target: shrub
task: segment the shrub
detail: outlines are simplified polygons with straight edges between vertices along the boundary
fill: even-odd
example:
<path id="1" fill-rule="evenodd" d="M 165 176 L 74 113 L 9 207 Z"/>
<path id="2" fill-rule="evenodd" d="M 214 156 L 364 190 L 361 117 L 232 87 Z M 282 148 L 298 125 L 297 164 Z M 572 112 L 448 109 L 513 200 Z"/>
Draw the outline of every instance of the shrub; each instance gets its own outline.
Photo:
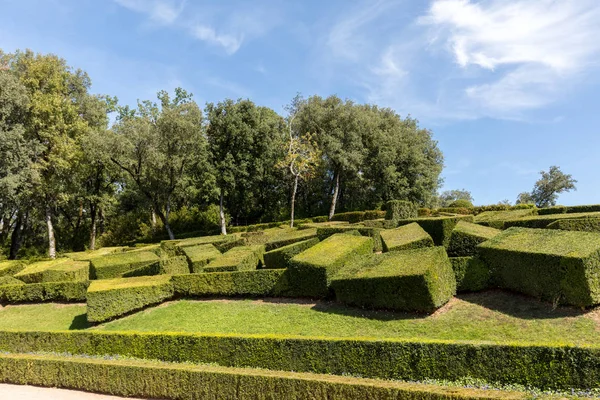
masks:
<path id="1" fill-rule="evenodd" d="M 356 231 L 361 235 L 371 237 L 373 240 L 373 251 L 382 251 L 383 247 L 380 233 L 382 229 L 373 227 L 367 227 L 361 224 L 354 225 L 348 225 L 327 227 L 317 228 L 317 235 L 320 240 L 323 240 L 332 235 L 338 233 L 348 233 Z"/>
<path id="2" fill-rule="evenodd" d="M 547 228 L 552 223 L 564 219 L 589 218 L 596 217 L 600 217 L 600 212 L 596 212 L 594 213 L 585 213 L 563 214 L 558 214 L 535 216 L 527 217 L 519 219 L 504 221 L 504 228 L 515 227 L 535 228 L 542 229 Z"/>
<path id="3" fill-rule="evenodd" d="M 504 221 L 517 219 L 534 215 L 538 212 L 536 209 L 529 208 L 520 210 L 498 211 L 486 211 L 479 214 L 475 216 L 473 222 L 478 224 L 495 228 L 500 229 L 504 229 Z"/>
<path id="4" fill-rule="evenodd" d="M 397 224 L 390 220 L 380 219 L 376 220 L 366 220 L 361 223 L 366 227 L 376 228 L 383 229 L 393 229 L 397 227 Z"/>
<path id="5" fill-rule="evenodd" d="M 371 210 L 369 211 L 357 211 L 335 214 L 332 219 L 332 221 L 346 221 L 350 223 L 356 223 L 361 222 L 365 220 L 383 218 L 385 217 L 386 213 L 385 211 L 375 210 Z"/>
<path id="6" fill-rule="evenodd" d="M 89 262 L 83 261 L 76 261 L 66 258 L 47 261 L 37 262 L 28 266 L 18 273 L 13 276 L 26 283 L 40 283 L 47 282 L 70 281 L 81 281 L 89 279 Z"/>
<path id="7" fill-rule="evenodd" d="M 445 216 L 441 217 L 418 218 L 398 221 L 400 226 L 407 225 L 414 222 L 418 223 L 432 238 L 436 246 L 441 246 L 448 247 L 452 231 L 458 222 L 462 220 L 469 222 L 473 222 L 473 216 Z"/>
<path id="8" fill-rule="evenodd" d="M 291 290 L 300 296 L 315 297 L 323 297 L 328 295 L 328 290 L 331 277 L 349 260 L 354 256 L 372 254 L 373 240 L 367 237 L 344 234 L 334 234 L 321 242 L 291 258 L 289 262 L 289 279 Z"/>
<path id="9" fill-rule="evenodd" d="M 121 277 L 128 272 L 142 268 L 158 268 L 160 263 L 160 259 L 154 252 L 146 251 L 143 247 L 142 249 L 125 253 L 113 254 L 91 260 L 90 275 L 92 279 L 108 279 Z"/>
<path id="10" fill-rule="evenodd" d="M 451 257 L 450 259 L 457 284 L 457 292 L 473 292 L 483 290 L 488 288 L 490 279 L 490 272 L 488 267 L 485 262 L 478 257 Z"/>
<path id="11" fill-rule="evenodd" d="M 209 236 L 190 238 L 179 241 L 176 241 L 175 245 L 182 248 L 191 246 L 195 246 L 203 244 L 215 244 L 220 243 L 237 240 L 239 238 L 234 235 L 216 235 L 214 236 Z"/>
<path id="12" fill-rule="evenodd" d="M 287 274 L 285 270 L 255 270 L 251 271 L 227 272 L 204 273 L 181 275 L 174 275 L 171 280 L 174 287 L 175 294 L 180 296 L 191 297 L 232 296 L 274 296 L 284 294 L 287 290 Z"/>
<path id="13" fill-rule="evenodd" d="M 449 209 L 450 208 L 472 208 L 474 207 L 471 201 L 464 199 L 458 199 L 448 204 Z"/>
<path id="14" fill-rule="evenodd" d="M 456 282 L 452 268 L 445 251 L 442 247 L 433 247 L 420 249 L 388 253 L 374 257 L 378 261 L 370 263 L 357 271 L 354 267 L 350 267 L 347 273 L 344 268 L 332 279 L 331 285 L 339 302 L 363 307 L 391 309 L 405 311 L 431 312 L 448 302 L 456 292 Z"/>
<path id="15" fill-rule="evenodd" d="M 516 228 L 512 227 L 478 246 L 478 250 L 483 260 L 489 265 L 494 283 L 501 287 L 528 294 L 546 300 L 583 307 L 600 303 L 600 235 L 595 233 L 538 229 Z"/>
<path id="16" fill-rule="evenodd" d="M 600 232 L 600 217 L 583 217 L 581 218 L 574 218 L 560 219 L 548 224 L 547 229 L 556 229 L 576 231 L 595 232 Z"/>
<path id="17" fill-rule="evenodd" d="M 94 323 L 103 322 L 143 308 L 149 305 L 158 304 L 174 296 L 173 286 L 170 281 L 171 277 L 167 275 L 158 275 L 160 276 L 114 279 L 98 281 L 93 281 L 88 289 L 87 296 L 87 315 L 88 321 Z"/>
<path id="18" fill-rule="evenodd" d="M 77 252 L 65 253 L 64 256 L 73 260 L 78 261 L 89 261 L 92 259 L 96 258 L 110 254 L 117 253 L 125 251 L 128 247 L 104 247 L 99 249 L 95 250 L 81 252 Z"/>
<path id="19" fill-rule="evenodd" d="M 385 230 L 381 231 L 381 235 L 384 252 L 404 250 L 414 249 L 424 247 L 430 247 L 434 246 L 433 240 L 429 234 L 416 223 L 412 223 L 392 230 Z"/>
<path id="20" fill-rule="evenodd" d="M 6 261 L 0 261 L 0 277 L 7 276 L 12 276 L 23 270 L 27 266 L 23 262 L 16 260 L 8 260 Z"/>
<path id="21" fill-rule="evenodd" d="M 565 206 L 554 206 L 546 208 L 541 208 L 537 210 L 539 216 L 540 215 L 562 214 L 567 213 L 567 207 Z"/>
<path id="22" fill-rule="evenodd" d="M 9 285 L 24 285 L 25 283 L 11 276 L 3 276 L 1 277 L 0 278 L 0 286 Z"/>
<path id="23" fill-rule="evenodd" d="M 408 201 L 398 200 L 391 200 L 386 203 L 386 214 L 385 219 L 392 220 L 395 224 L 400 220 L 404 219 L 415 218 L 418 216 L 418 207 L 413 203 Z"/>
<path id="24" fill-rule="evenodd" d="M 222 253 L 226 252 L 236 247 L 245 246 L 246 244 L 246 240 L 242 238 L 233 238 L 235 239 L 221 242 L 213 243 L 214 246 Z"/>
<path id="25" fill-rule="evenodd" d="M 226 252 L 220 257 L 214 259 L 206 265 L 202 270 L 205 272 L 243 271 L 254 270 L 263 262 L 263 258 L 265 247 L 261 245 L 257 245 L 255 246 L 248 246 L 236 247 Z"/>
<path id="26" fill-rule="evenodd" d="M 297 230 L 285 233 L 277 236 L 266 243 L 266 251 L 269 251 L 295 243 L 312 239 L 317 237 L 317 228 L 310 228 L 306 229 Z"/>
<path id="27" fill-rule="evenodd" d="M 578 206 L 568 206 L 567 209 L 567 213 L 582 213 L 595 212 L 599 212 L 600 210 L 600 205 L 580 205 Z"/>
<path id="28" fill-rule="evenodd" d="M 183 248 L 188 263 L 191 269 L 190 269 L 192 273 L 196 273 L 203 272 L 203 268 L 210 262 L 222 256 L 220 252 L 211 244 L 202 244 L 204 245 L 199 245 L 187 247 Z"/>
<path id="29" fill-rule="evenodd" d="M 425 217 L 430 216 L 433 214 L 433 210 L 432 210 L 429 208 L 418 208 L 417 216 L 420 217 Z"/>
<path id="30" fill-rule="evenodd" d="M 476 255 L 477 245 L 495 236 L 501 232 L 500 230 L 463 221 L 459 221 L 452 232 L 448 249 L 449 256 L 454 257 L 463 257 Z"/>
<path id="31" fill-rule="evenodd" d="M 311 239 L 294 243 L 269 251 L 264 254 L 265 268 L 275 269 L 278 268 L 288 268 L 290 259 L 296 255 L 320 242 L 316 236 Z"/>
<path id="32" fill-rule="evenodd" d="M 72 302 L 82 302 L 86 301 L 86 292 L 89 285 L 89 281 L 75 281 L 73 282 L 51 282 L 45 283 L 21 284 L 0 286 L 0 302 L 5 303 L 36 303 L 49 301 Z"/>
<path id="33" fill-rule="evenodd" d="M 440 208 L 436 210 L 438 213 L 453 214 L 470 215 L 474 215 L 475 213 L 474 209 L 472 208 L 460 208 L 450 207 L 446 207 L 444 208 Z"/>
<path id="34" fill-rule="evenodd" d="M 170 275 L 190 274 L 190 267 L 186 256 L 176 256 L 174 257 L 165 257 L 161 258 L 159 270 L 159 274 Z"/>

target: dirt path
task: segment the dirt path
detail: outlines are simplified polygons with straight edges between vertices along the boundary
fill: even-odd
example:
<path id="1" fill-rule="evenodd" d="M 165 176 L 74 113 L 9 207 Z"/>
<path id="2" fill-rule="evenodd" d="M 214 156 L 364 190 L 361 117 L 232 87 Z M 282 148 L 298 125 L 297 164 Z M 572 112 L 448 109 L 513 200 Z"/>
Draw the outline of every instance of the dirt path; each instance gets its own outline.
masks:
<path id="1" fill-rule="evenodd" d="M 125 399 L 121 397 L 108 396 L 69 390 L 50 388 L 44 388 L 29 386 L 14 385 L 0 384 L 0 399 L 5 400 L 114 400 Z M 129 398 L 129 400 L 134 400 L 136 399 Z"/>

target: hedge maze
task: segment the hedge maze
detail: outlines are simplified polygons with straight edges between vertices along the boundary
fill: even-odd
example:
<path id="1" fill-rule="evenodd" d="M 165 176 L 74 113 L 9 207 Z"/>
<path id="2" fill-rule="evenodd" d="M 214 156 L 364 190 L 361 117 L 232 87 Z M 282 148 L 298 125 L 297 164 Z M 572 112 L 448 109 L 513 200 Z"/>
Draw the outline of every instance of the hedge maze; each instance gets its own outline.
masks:
<path id="1" fill-rule="evenodd" d="M 394 201 L 385 210 L 339 214 L 330 222 L 303 221 L 297 228 L 269 224 L 241 229 L 231 235 L 190 238 L 134 247 L 115 247 L 86 252 L 64 254 L 62 258 L 46 261 L 0 261 L 0 304 L 56 302 L 86 303 L 86 321 L 94 328 L 79 332 L 0 331 L 0 381 L 59 386 L 114 394 L 179 399 L 211 398 L 209 392 L 229 393 L 232 385 L 243 385 L 229 398 L 370 398 L 374 399 L 527 398 L 531 392 L 476 389 L 399 381 L 480 379 L 490 384 L 565 391 L 598 389 L 600 374 L 600 347 L 553 344 L 498 344 L 469 341 L 410 341 L 361 338 L 301 338 L 284 336 L 202 335 L 175 333 L 105 333 L 94 329 L 166 301 L 213 299 L 261 299 L 274 302 L 327 302 L 343 309 L 365 309 L 391 313 L 397 318 L 428 318 L 462 293 L 504 290 L 530 296 L 530 300 L 587 309 L 600 304 L 600 208 L 592 206 L 475 211 L 468 215 L 448 212 L 465 210 L 420 210 L 408 203 Z M 101 377 L 92 382 L 83 378 L 91 373 Z M 369 381 L 369 377 L 395 381 Z M 131 357 L 128 361 L 107 356 Z"/>

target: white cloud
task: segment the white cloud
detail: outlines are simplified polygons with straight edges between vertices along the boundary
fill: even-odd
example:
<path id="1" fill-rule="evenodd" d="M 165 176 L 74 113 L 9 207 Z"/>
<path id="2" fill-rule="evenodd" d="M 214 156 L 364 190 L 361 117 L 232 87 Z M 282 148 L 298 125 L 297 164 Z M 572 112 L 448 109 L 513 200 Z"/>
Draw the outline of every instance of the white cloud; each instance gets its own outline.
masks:
<path id="1" fill-rule="evenodd" d="M 226 34 L 219 34 L 211 27 L 198 24 L 189 28 L 193 36 L 200 40 L 223 47 L 228 54 L 233 54 L 239 49 L 243 41 L 243 37 L 235 37 L 234 35 Z"/>
<path id="2" fill-rule="evenodd" d="M 171 25 L 177 20 L 184 8 L 186 1 L 160 0 L 113 0 L 118 4 L 133 11 L 147 15 L 153 22 L 163 25 Z"/>

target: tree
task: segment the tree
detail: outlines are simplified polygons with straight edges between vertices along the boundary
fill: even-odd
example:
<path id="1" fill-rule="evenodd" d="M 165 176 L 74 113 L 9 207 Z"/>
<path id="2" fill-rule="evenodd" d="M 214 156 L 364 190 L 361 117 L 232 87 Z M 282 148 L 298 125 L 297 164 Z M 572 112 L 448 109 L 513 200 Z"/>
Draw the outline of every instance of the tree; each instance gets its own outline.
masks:
<path id="1" fill-rule="evenodd" d="M 190 94 L 178 87 L 172 100 L 166 91 L 157 92 L 158 104 L 148 101 L 138 102 L 138 108 L 134 110 L 125 107 L 120 109 L 120 117 L 111 134 L 107 137 L 106 142 L 111 144 L 106 150 L 110 155 L 110 159 L 130 177 L 139 192 L 145 196 L 151 204 L 153 210 L 162 222 L 170 239 L 174 239 L 174 234 L 169 223 L 169 217 L 177 191 L 184 191 L 194 165 L 206 157 L 206 141 L 202 133 L 202 116 L 201 111 Z"/>
<path id="2" fill-rule="evenodd" d="M 536 182 L 533 190 L 531 196 L 537 207 L 547 207 L 556 205 L 558 194 L 576 189 L 575 184 L 578 182 L 569 174 L 563 173 L 558 166 L 551 166 L 547 172 L 543 171 L 540 172 L 541 178 Z"/>
<path id="3" fill-rule="evenodd" d="M 535 204 L 535 202 L 530 192 L 523 192 L 518 195 L 518 196 L 515 204 L 519 205 L 520 204 Z"/>
<path id="4" fill-rule="evenodd" d="M 452 202 L 459 200 L 464 200 L 468 201 L 472 203 L 473 202 L 473 198 L 470 192 L 465 189 L 460 190 L 452 190 L 444 191 L 440 196 L 441 207 L 449 207 Z"/>

